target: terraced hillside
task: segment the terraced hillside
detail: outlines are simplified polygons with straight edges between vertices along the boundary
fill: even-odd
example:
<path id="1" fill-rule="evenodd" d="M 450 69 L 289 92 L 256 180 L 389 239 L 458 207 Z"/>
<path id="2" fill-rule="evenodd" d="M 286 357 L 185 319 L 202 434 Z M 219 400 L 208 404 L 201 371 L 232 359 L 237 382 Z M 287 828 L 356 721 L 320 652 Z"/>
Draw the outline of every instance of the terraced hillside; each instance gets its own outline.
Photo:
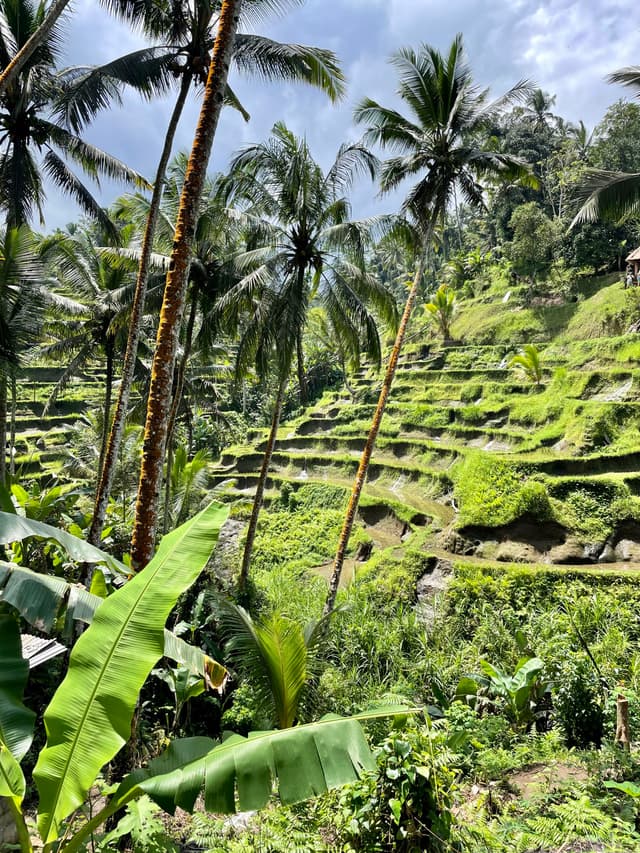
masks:
<path id="1" fill-rule="evenodd" d="M 545 377 L 537 387 L 506 364 L 517 347 L 502 345 L 424 346 L 402 359 L 371 467 L 360 514 L 377 547 L 405 543 L 411 530 L 425 550 L 495 561 L 573 565 L 596 563 L 630 565 L 640 562 L 640 372 L 640 336 L 625 336 L 539 344 Z M 350 489 L 379 388 L 379 377 L 363 369 L 353 384 L 353 393 L 327 394 L 311 412 L 281 428 L 267 487 L 267 501 L 311 482 Z M 228 449 L 213 476 L 214 485 L 229 498 L 252 496 L 265 438 L 260 432 L 252 445 Z"/>
<path id="2" fill-rule="evenodd" d="M 104 397 L 104 373 L 98 368 L 88 368 L 67 383 L 53 404 L 46 409 L 46 403 L 63 374 L 64 368 L 34 366 L 28 366 L 23 369 L 17 385 L 17 403 L 15 415 L 16 438 L 15 443 L 16 454 L 14 459 L 17 478 L 22 479 L 37 477 L 46 482 L 60 475 L 67 456 L 65 452 L 68 446 L 72 425 L 86 412 L 101 413 Z"/>

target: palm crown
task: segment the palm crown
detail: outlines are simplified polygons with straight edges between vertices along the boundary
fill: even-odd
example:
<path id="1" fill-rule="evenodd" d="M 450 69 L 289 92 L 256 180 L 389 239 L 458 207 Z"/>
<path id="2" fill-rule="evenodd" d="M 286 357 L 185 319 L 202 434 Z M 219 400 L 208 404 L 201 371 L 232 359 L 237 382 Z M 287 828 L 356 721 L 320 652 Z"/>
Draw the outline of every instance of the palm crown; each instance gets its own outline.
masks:
<path id="1" fill-rule="evenodd" d="M 86 175 L 95 180 L 101 175 L 145 186 L 144 180 L 120 161 L 84 141 L 65 126 L 57 111 L 65 90 L 64 78 L 53 70 L 60 49 L 60 30 L 55 27 L 44 42 L 32 55 L 17 77 L 0 96 L 0 136 L 3 146 L 0 156 L 0 205 L 6 212 L 7 227 L 15 227 L 29 222 L 37 211 L 42 219 L 42 206 L 45 196 L 43 185 L 44 176 L 78 203 L 84 212 L 99 220 L 106 229 L 110 227 L 109 219 L 84 183 L 69 168 L 65 159 L 73 161 Z M 30 0 L 1 0 L 0 9 L 0 67 L 5 67 L 28 38 L 38 27 L 44 15 L 44 4 L 36 4 Z"/>
<path id="2" fill-rule="evenodd" d="M 410 118 L 367 97 L 356 107 L 355 120 L 367 125 L 365 140 L 394 152 L 394 156 L 383 163 L 380 178 L 382 192 L 393 190 L 407 179 L 420 176 L 405 198 L 403 208 L 425 232 L 432 233 L 438 219 L 443 217 L 457 189 L 469 205 L 480 206 L 483 201 L 482 177 L 526 178 L 528 173 L 524 164 L 515 157 L 481 146 L 482 133 L 505 105 L 527 97 L 531 87 L 523 80 L 498 99 L 490 102 L 488 92 L 474 84 L 471 71 L 464 59 L 462 37 L 458 34 L 446 55 L 425 44 L 417 52 L 409 48 L 399 50 L 391 59 L 399 74 L 398 94 L 409 110 Z"/>
<path id="3" fill-rule="evenodd" d="M 376 159 L 361 145 L 341 146 L 335 161 L 326 173 L 314 162 L 305 139 L 298 139 L 283 123 L 275 124 L 269 141 L 245 149 L 233 159 L 227 193 L 245 206 L 234 214 L 248 229 L 251 249 L 241 254 L 236 261 L 244 276 L 225 299 L 227 306 L 255 305 L 256 310 L 246 329 L 239 351 L 239 364 L 244 365 L 255 356 L 259 372 L 266 372 L 273 350 L 277 350 L 280 374 L 287 372 L 296 342 L 305 323 L 310 303 L 315 300 L 323 305 L 350 353 L 359 353 L 362 343 L 369 354 L 379 360 L 380 347 L 376 323 L 368 306 L 375 308 L 381 317 L 391 322 L 395 321 L 395 309 L 391 295 L 365 270 L 364 252 L 372 222 L 350 221 L 350 206 L 344 194 L 359 171 L 375 175 Z"/>
<path id="4" fill-rule="evenodd" d="M 123 56 L 99 67 L 78 67 L 67 70 L 66 79 L 69 84 L 62 107 L 66 121 L 78 131 L 98 110 L 120 100 L 120 86 L 129 84 L 147 99 L 165 92 L 176 79 L 204 84 L 221 6 L 220 0 L 198 0 L 191 2 L 156 3 L 149 0 L 103 0 L 103 4 L 118 15 L 139 28 L 154 45 Z M 304 82 L 320 88 L 334 101 L 344 95 L 344 78 L 334 54 L 327 49 L 277 42 L 265 37 L 242 32 L 235 36 L 233 61 L 239 70 L 267 80 L 288 80 Z M 241 24 L 246 26 L 300 4 L 300 0 L 254 0 L 244 3 Z M 225 100 L 249 117 L 228 85 Z"/>

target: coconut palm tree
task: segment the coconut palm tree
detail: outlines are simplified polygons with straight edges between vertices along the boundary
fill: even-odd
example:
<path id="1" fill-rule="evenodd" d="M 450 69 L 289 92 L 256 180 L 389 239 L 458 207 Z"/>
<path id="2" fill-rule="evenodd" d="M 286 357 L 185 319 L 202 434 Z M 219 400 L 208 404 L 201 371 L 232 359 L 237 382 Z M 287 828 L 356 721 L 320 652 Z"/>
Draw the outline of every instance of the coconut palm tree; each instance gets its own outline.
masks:
<path id="1" fill-rule="evenodd" d="M 511 368 L 517 369 L 532 382 L 539 387 L 543 376 L 543 372 L 540 357 L 540 353 L 535 344 L 525 344 L 522 349 L 521 352 L 511 358 L 508 365 Z"/>
<path id="2" fill-rule="evenodd" d="M 221 177 L 205 180 L 191 252 L 186 316 L 181 336 L 167 436 L 167 467 L 164 529 L 166 533 L 169 520 L 173 444 L 172 439 L 180 408 L 184 406 L 184 390 L 189 362 L 194 348 L 204 357 L 219 356 L 222 350 L 217 343 L 220 331 L 220 318 L 216 303 L 238 279 L 230 260 L 237 250 L 237 226 L 229 219 L 219 187 Z M 178 154 L 168 167 L 166 187 L 161 204 L 156 234 L 156 250 L 152 257 L 153 263 L 166 271 L 169 265 L 181 194 L 186 175 L 187 159 L 186 154 Z M 150 202 L 144 195 L 123 196 L 114 209 L 114 216 L 143 229 L 148 216 Z M 139 259 L 140 249 L 118 249 L 118 255 Z M 206 378 L 207 367 L 203 364 L 199 379 Z M 219 365 L 212 369 L 217 373 Z"/>
<path id="3" fill-rule="evenodd" d="M 100 69 L 88 69 L 74 86 L 75 102 L 67 101 L 68 117 L 73 121 L 93 112 L 98 103 L 108 103 L 118 85 L 124 83 L 149 87 L 150 92 L 165 85 L 166 80 L 174 78 L 180 81 L 179 92 L 166 134 L 142 239 L 136 291 L 120 387 L 104 464 L 100 479 L 89 540 L 97 543 L 104 520 L 118 447 L 125 421 L 144 309 L 149 266 L 165 174 L 179 120 L 189 91 L 193 86 L 206 81 L 213 38 L 220 26 L 222 6 L 219 0 L 201 0 L 168 4 L 133 4 L 125 0 L 104 0 L 107 6 L 135 24 L 140 24 L 149 38 L 161 42 L 160 46 L 125 57 Z M 343 94 L 343 77 L 333 53 L 319 48 L 279 43 L 263 37 L 246 33 L 236 33 L 230 57 L 240 71 L 268 80 L 281 79 L 303 82 L 319 88 L 335 101 Z M 239 24 L 249 24 L 273 13 L 282 12 L 297 4 L 298 0 L 254 0 L 245 6 L 245 17 L 239 7 Z M 225 101 L 243 110 L 225 79 L 222 91 Z"/>
<path id="4" fill-rule="evenodd" d="M 255 621 L 243 608 L 229 602 L 218 603 L 220 628 L 226 640 L 225 655 L 242 676 L 249 678 L 258 701 L 258 705 L 263 711 L 267 725 L 276 725 L 279 729 L 289 728 L 299 721 L 301 703 L 314 676 L 318 673 L 321 662 L 320 651 L 326 620 L 314 621 L 302 628 L 298 623 L 278 613 L 273 613 L 259 621 Z"/>
<path id="5" fill-rule="evenodd" d="M 55 339 L 39 349 L 42 357 L 58 361 L 69 359 L 45 406 L 45 412 L 54 405 L 57 398 L 72 377 L 80 372 L 99 355 L 104 358 L 105 376 L 105 389 L 102 419 L 103 428 L 99 461 L 103 460 L 108 432 L 116 365 L 121 356 L 126 338 L 126 326 L 134 285 L 134 273 L 121 262 L 115 262 L 99 250 L 99 241 L 86 229 L 79 229 L 72 234 L 59 232 L 44 240 L 40 248 L 41 257 L 53 272 L 54 284 L 64 295 L 73 295 L 78 301 L 75 308 L 76 317 L 52 321 L 47 324 L 48 337 Z"/>
<path id="6" fill-rule="evenodd" d="M 0 247 L 0 483 L 4 483 L 6 476 L 6 449 L 9 389 L 13 399 L 9 453 L 11 461 L 11 473 L 13 473 L 13 453 L 15 426 L 15 404 L 16 376 L 19 371 L 23 356 L 40 334 L 47 297 L 47 293 L 42 266 L 39 261 L 35 241 L 27 226 L 9 229 L 5 232 Z"/>
<path id="7" fill-rule="evenodd" d="M 5 91 L 37 49 L 42 46 L 68 4 L 71 0 L 54 0 L 46 10 L 42 4 L 39 8 L 38 13 L 39 22 L 37 27 L 0 74 L 0 94 Z"/>
<path id="8" fill-rule="evenodd" d="M 171 406 L 174 366 L 183 313 L 190 263 L 190 250 L 197 222 L 200 200 L 213 141 L 224 98 L 235 37 L 239 24 L 242 0 L 222 0 L 219 21 L 198 122 L 188 162 L 186 177 L 181 196 L 177 225 L 165 287 L 152 368 L 139 484 L 132 541 L 132 564 L 135 570 L 144 568 L 154 552 L 167 432 Z"/>
<path id="9" fill-rule="evenodd" d="M 239 375 L 253 363 L 262 378 L 274 368 L 278 381 L 270 432 L 262 464 L 247 533 L 239 581 L 241 591 L 246 585 L 258 518 L 291 367 L 296 359 L 301 402 L 305 401 L 305 374 L 302 339 L 310 306 L 315 301 L 324 306 L 346 349 L 359 354 L 362 341 L 374 361 L 380 359 L 380 346 L 376 321 L 368 306 L 375 308 L 386 322 L 395 322 L 395 304 L 391 295 L 365 268 L 364 251 L 372 222 L 350 221 L 350 206 L 345 196 L 356 173 L 375 174 L 377 160 L 361 145 L 342 145 L 332 166 L 325 173 L 313 159 L 306 140 L 297 138 L 283 123 L 277 123 L 268 141 L 247 147 L 233 158 L 228 181 L 228 197 L 238 205 L 234 215 L 248 229 L 249 250 L 236 257 L 237 268 L 245 274 L 221 301 L 223 307 L 236 311 L 249 308 L 251 315 L 245 325 L 238 349 L 237 362 Z"/>
<path id="10" fill-rule="evenodd" d="M 59 27 L 54 26 L 11 83 L 0 95 L 0 207 L 5 211 L 7 227 L 12 228 L 30 222 L 36 212 L 42 217 L 42 204 L 45 197 L 43 182 L 45 178 L 76 201 L 85 213 L 98 220 L 106 230 L 115 231 L 110 220 L 84 183 L 70 169 L 65 160 L 74 161 L 91 179 L 101 175 L 146 187 L 146 182 L 136 173 L 121 162 L 88 143 L 66 127 L 56 110 L 65 88 L 63 78 L 53 70 L 60 47 Z M 44 7 L 29 0 L 3 0 L 0 4 L 3 25 L 0 29 L 0 68 L 6 68 L 16 53 L 41 24 Z"/>
<path id="11" fill-rule="evenodd" d="M 580 206 L 571 227 L 582 222 L 603 219 L 621 220 L 640 211 L 640 173 L 627 173 L 591 169 L 586 171 L 583 179 L 574 192 L 574 199 Z M 640 66 L 631 66 L 614 71 L 606 80 L 611 83 L 625 85 L 635 90 L 636 98 L 640 98 Z"/>
<path id="12" fill-rule="evenodd" d="M 549 124 L 556 118 L 551 108 L 556 104 L 556 96 L 543 91 L 541 88 L 534 88 L 526 98 L 523 113 L 533 125 L 534 129 L 538 130 L 549 127 Z"/>
<path id="13" fill-rule="evenodd" d="M 489 102 L 487 90 L 481 90 L 474 84 L 471 71 L 464 59 L 462 37 L 457 35 L 446 55 L 424 44 L 418 51 L 408 48 L 400 50 L 391 60 L 399 73 L 398 94 L 409 112 L 410 117 L 367 98 L 356 107 L 355 118 L 367 126 L 364 140 L 395 152 L 394 156 L 383 164 L 380 176 L 382 193 L 398 188 L 406 179 L 418 178 L 403 202 L 402 211 L 412 222 L 420 243 L 416 267 L 394 346 L 389 359 L 380 395 L 358 470 L 339 543 L 324 612 L 331 612 L 335 602 L 344 559 L 369 464 L 396 370 L 407 327 L 423 276 L 427 251 L 432 244 L 436 227 L 443 222 L 448 208 L 455 200 L 457 191 L 470 207 L 483 206 L 482 179 L 487 177 L 524 178 L 530 173 L 518 158 L 482 147 L 483 132 L 505 105 L 527 97 L 530 87 L 522 81 L 497 101 Z"/>

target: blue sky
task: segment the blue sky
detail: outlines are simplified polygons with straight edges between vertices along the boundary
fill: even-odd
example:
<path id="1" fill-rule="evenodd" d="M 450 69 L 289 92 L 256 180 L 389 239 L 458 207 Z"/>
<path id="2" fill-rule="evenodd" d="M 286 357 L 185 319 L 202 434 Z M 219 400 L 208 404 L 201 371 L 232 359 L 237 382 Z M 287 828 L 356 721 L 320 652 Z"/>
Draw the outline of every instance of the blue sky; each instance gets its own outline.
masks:
<path id="1" fill-rule="evenodd" d="M 224 169 L 232 152 L 243 145 L 264 139 L 275 120 L 284 120 L 294 132 L 306 135 L 317 159 L 327 166 L 342 141 L 359 137 L 352 121 L 353 104 L 366 95 L 392 105 L 396 80 L 386 58 L 398 47 L 426 42 L 445 50 L 457 32 L 463 32 L 468 57 L 476 79 L 497 95 L 522 78 L 528 78 L 557 96 L 556 111 L 568 119 L 594 126 L 610 103 L 628 93 L 603 81 L 607 73 L 627 64 L 640 64 L 640 14 L 635 0 L 482 0 L 308 0 L 302 7 L 261 26 L 260 33 L 277 39 L 328 47 L 338 54 L 349 82 L 346 100 L 333 106 L 320 94 L 300 86 L 262 83 L 233 74 L 231 84 L 252 116 L 248 124 L 233 110 L 226 109 L 221 119 L 211 161 L 211 170 Z M 171 105 L 170 100 L 145 104 L 133 95 L 125 95 L 123 107 L 102 116 L 87 132 L 88 138 L 149 177 L 153 175 Z M 67 64 L 103 63 L 142 45 L 141 38 L 103 11 L 98 0 L 73 0 L 67 23 Z M 354 188 L 354 214 L 365 215 L 390 208 L 388 200 L 375 199 L 375 188 L 363 182 Z M 75 207 L 52 190 L 46 208 L 47 228 L 61 226 L 78 216 Z M 177 149 L 189 147 L 197 117 L 197 103 L 191 100 L 178 133 Z M 114 199 L 124 188 L 105 185 L 101 197 L 105 204 Z"/>

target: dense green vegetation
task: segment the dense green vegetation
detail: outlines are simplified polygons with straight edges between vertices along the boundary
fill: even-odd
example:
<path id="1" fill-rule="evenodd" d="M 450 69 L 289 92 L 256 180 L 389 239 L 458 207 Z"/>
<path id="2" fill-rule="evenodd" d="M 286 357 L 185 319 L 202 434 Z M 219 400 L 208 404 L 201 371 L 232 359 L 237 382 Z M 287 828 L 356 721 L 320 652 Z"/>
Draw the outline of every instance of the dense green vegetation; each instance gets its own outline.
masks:
<path id="1" fill-rule="evenodd" d="M 640 848 L 640 291 L 626 267 L 626 255 L 639 244 L 640 106 L 614 102 L 592 133 L 554 113 L 554 97 L 523 82 L 495 101 L 475 84 L 459 35 L 444 52 L 423 44 L 394 54 L 399 110 L 359 94 L 354 118 L 365 134 L 360 142 L 335 142 L 336 160 L 325 169 L 306 141 L 275 116 L 271 134 L 236 153 L 225 174 L 206 175 L 209 155 L 222 106 L 248 114 L 227 83 L 229 69 L 313 86 L 334 102 L 346 92 L 339 61 L 329 49 L 277 42 L 244 32 L 295 2 L 105 3 L 147 39 L 147 48 L 101 67 L 65 69 L 61 3 L 0 2 L 0 117 L 6 141 L 0 160 L 0 548 L 0 849 L 50 853 L 181 850 L 346 853 L 632 851 Z M 167 95 L 175 82 L 178 91 L 154 185 L 82 138 L 90 122 L 129 88 L 146 98 Z M 59 231 L 35 230 L 45 179 L 78 201 L 85 217 Z M 386 192 L 404 189 L 399 211 L 361 219 L 351 210 L 350 192 L 357 177 Z M 127 180 L 133 189 L 102 210 L 66 160 L 94 179 L 101 175 Z M 190 90 L 198 92 L 200 117 L 191 153 L 171 156 L 176 129 Z M 622 69 L 612 78 L 638 91 L 638 69 Z"/>

